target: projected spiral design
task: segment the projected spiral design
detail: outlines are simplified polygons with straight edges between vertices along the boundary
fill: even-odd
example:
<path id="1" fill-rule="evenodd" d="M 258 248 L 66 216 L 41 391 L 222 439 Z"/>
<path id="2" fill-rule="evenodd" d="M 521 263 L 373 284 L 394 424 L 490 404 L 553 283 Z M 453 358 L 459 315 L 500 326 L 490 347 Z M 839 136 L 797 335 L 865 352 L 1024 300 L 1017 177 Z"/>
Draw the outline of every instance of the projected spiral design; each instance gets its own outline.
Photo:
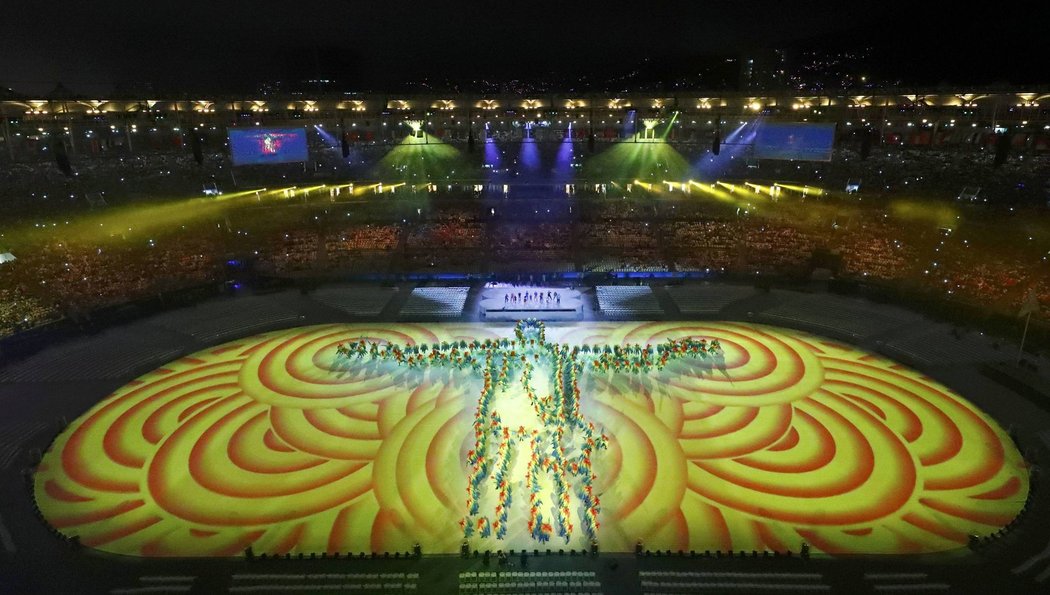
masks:
<path id="1" fill-rule="evenodd" d="M 339 361 L 334 348 L 350 339 L 404 346 L 511 336 L 511 329 L 469 324 L 312 326 L 253 337 L 187 356 L 126 385 L 90 410 L 59 436 L 35 475 L 36 497 L 46 520 L 59 530 L 105 551 L 144 556 L 235 555 L 250 545 L 256 553 L 405 551 L 418 541 L 428 553 L 458 550 L 473 419 L 481 379 L 472 370 L 414 369 L 383 361 Z M 847 345 L 773 327 L 728 323 L 657 322 L 579 324 L 547 329 L 551 342 L 596 345 L 659 344 L 669 338 L 718 338 L 725 354 L 715 359 L 680 359 L 649 375 L 593 371 L 581 378 L 582 414 L 609 435 L 609 448 L 594 458 L 594 491 L 602 497 L 600 544 L 606 551 L 630 551 L 639 538 L 651 549 L 796 549 L 802 540 L 827 553 L 900 553 L 948 550 L 964 545 L 969 533 L 987 534 L 1008 523 L 1023 506 L 1029 477 L 1019 453 L 997 425 L 968 402 L 920 374 Z M 476 541 L 481 548 L 534 547 L 525 529 L 511 531 L 506 541 Z"/>

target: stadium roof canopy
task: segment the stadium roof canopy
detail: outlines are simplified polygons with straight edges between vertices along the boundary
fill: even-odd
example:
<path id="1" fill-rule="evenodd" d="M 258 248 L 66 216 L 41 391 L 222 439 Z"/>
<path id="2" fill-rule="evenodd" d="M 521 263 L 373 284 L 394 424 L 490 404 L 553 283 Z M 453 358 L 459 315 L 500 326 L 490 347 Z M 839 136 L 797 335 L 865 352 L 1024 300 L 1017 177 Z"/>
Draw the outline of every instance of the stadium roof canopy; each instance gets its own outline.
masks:
<path id="1" fill-rule="evenodd" d="M 12 253 L 8 252 L 2 252 L 0 255 L 0 264 L 4 264 L 13 261 L 17 259 Z"/>

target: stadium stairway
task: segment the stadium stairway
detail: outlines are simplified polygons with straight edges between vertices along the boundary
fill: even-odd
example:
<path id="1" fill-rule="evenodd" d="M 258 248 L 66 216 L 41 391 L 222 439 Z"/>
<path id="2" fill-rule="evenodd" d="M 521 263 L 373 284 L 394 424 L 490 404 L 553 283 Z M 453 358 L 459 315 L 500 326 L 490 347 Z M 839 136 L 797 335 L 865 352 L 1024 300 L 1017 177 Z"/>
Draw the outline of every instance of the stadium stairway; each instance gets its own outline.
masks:
<path id="1" fill-rule="evenodd" d="M 679 306 L 668 292 L 666 287 L 662 286 L 652 285 L 651 290 L 655 299 L 664 313 L 673 317 L 681 314 Z"/>
<path id="2" fill-rule="evenodd" d="M 174 359 L 185 351 L 185 339 L 174 337 L 175 333 L 157 329 L 152 332 L 143 332 L 133 327 L 126 328 L 122 327 L 105 331 L 98 335 L 77 339 L 54 348 L 45 350 L 16 362 L 0 371 L 0 382 L 44 382 L 110 379 L 126 377 Z"/>
<path id="3" fill-rule="evenodd" d="M 269 330 L 274 328 L 293 325 L 300 320 L 299 313 L 276 300 L 263 296 L 249 296 L 222 300 L 212 301 L 190 308 L 175 310 L 155 317 L 149 321 L 152 325 L 191 336 L 199 342 L 212 343 L 228 338 Z"/>
<path id="4" fill-rule="evenodd" d="M 389 302 L 399 295 L 399 288 L 360 286 L 326 286 L 312 292 L 311 296 L 313 300 L 352 316 L 363 317 L 375 317 L 380 315 L 386 308 Z"/>
<path id="5" fill-rule="evenodd" d="M 483 288 L 476 285 L 472 285 L 465 301 L 463 311 L 466 315 L 468 312 L 470 316 L 480 315 L 480 303 L 483 291 Z"/>
<path id="6" fill-rule="evenodd" d="M 856 341 L 903 328 L 921 318 L 917 315 L 902 311 L 898 314 L 888 313 L 887 309 L 862 300 L 843 298 L 826 294 L 805 295 L 777 291 L 781 298 L 777 304 L 763 311 L 758 318 L 764 322 L 812 330 L 819 333 L 843 337 Z"/>
<path id="7" fill-rule="evenodd" d="M 678 593 L 698 593 L 730 591 L 744 593 L 778 592 L 783 593 L 812 593 L 831 592 L 831 586 L 823 582 L 823 575 L 819 573 L 781 572 L 728 572 L 706 571 L 639 571 L 642 594 L 647 595 Z"/>
<path id="8" fill-rule="evenodd" d="M 991 339 L 979 333 L 965 332 L 954 334 L 950 325 L 931 322 L 927 324 L 911 327 L 908 331 L 885 343 L 887 351 L 894 357 L 913 361 L 919 364 L 938 366 L 1010 361 L 1016 353 L 1011 350 L 998 350 L 993 347 Z"/>
<path id="9" fill-rule="evenodd" d="M 411 318 L 456 318 L 462 316 L 468 295 L 470 287 L 417 287 L 411 293 L 400 312 L 401 316 Z"/>
<path id="10" fill-rule="evenodd" d="M 758 291 L 753 287 L 705 283 L 701 285 L 667 286 L 663 289 L 673 302 L 677 311 L 683 315 L 717 315 L 726 307 L 755 295 Z"/>
<path id="11" fill-rule="evenodd" d="M 356 573 L 314 573 L 306 574 L 283 572 L 279 573 L 235 573 L 227 593 L 291 593 L 296 592 L 307 593 L 330 592 L 382 593 L 416 593 L 418 589 L 419 574 L 414 572 Z"/>
<path id="12" fill-rule="evenodd" d="M 645 318 L 659 317 L 663 315 L 663 309 L 649 286 L 600 285 L 596 287 L 599 310 L 604 316 L 612 318 L 621 318 L 639 316 Z"/>
<path id="13" fill-rule="evenodd" d="M 49 424 L 43 421 L 23 420 L 25 421 L 9 421 L 0 426 L 0 470 L 6 470 L 17 462 L 24 445 L 37 434 L 43 431 Z"/>
<path id="14" fill-rule="evenodd" d="M 464 595 L 489 593 L 510 594 L 514 593 L 529 594 L 602 594 L 601 583 L 596 579 L 594 571 L 565 570 L 567 571 L 505 571 L 501 572 L 485 571 L 459 573 L 459 594 Z"/>

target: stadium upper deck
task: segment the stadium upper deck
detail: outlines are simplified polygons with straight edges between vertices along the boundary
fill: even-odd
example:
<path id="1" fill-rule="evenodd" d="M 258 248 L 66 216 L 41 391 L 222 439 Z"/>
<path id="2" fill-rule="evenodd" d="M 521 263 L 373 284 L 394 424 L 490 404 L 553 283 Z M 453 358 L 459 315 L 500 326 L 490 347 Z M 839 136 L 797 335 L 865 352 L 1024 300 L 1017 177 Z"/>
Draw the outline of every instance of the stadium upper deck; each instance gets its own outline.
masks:
<path id="1" fill-rule="evenodd" d="M 838 123 L 841 129 L 879 128 L 889 142 L 920 145 L 947 142 L 979 142 L 990 133 L 1007 131 L 1015 135 L 1014 144 L 1050 147 L 1050 89 L 999 90 L 992 92 L 968 89 L 927 91 L 898 89 L 878 93 L 868 90 L 818 95 L 768 95 L 683 93 L 658 95 L 635 93 L 598 95 L 552 94 L 530 97 L 506 95 L 415 95 L 349 94 L 312 97 L 301 95 L 246 97 L 101 99 L 75 96 L 65 92 L 48 97 L 10 97 L 0 102 L 6 158 L 15 159 L 37 135 L 59 125 L 87 152 L 93 140 L 115 132 L 133 147 L 135 135 L 160 134 L 186 128 L 285 123 L 318 124 L 328 122 L 342 122 L 362 142 L 394 142 L 400 139 L 392 130 L 408 119 L 421 120 L 426 131 L 447 140 L 464 141 L 486 121 L 495 126 L 530 120 L 565 126 L 574 121 L 582 140 L 592 133 L 597 141 L 614 140 L 624 135 L 629 113 L 641 118 L 679 116 L 668 138 L 673 142 L 708 142 L 716 127 L 756 116 L 787 120 Z"/>
<path id="2" fill-rule="evenodd" d="M 703 114 L 717 112 L 727 115 L 761 113 L 796 114 L 816 120 L 848 120 L 856 114 L 902 111 L 906 113 L 950 114 L 954 117 L 1033 123 L 1050 119 L 1050 89 L 972 90 L 963 89 L 939 90 L 900 89 L 877 91 L 859 89 L 852 93 L 750 95 L 742 93 L 679 93 L 659 95 L 627 92 L 606 95 L 559 93 L 536 96 L 448 94 L 417 95 L 347 93 L 335 96 L 329 94 L 313 97 L 297 94 L 250 97 L 172 98 L 130 98 L 96 99 L 64 93 L 49 97 L 5 98 L 0 104 L 6 116 L 50 120 L 39 116 L 89 116 L 125 114 L 178 113 L 200 117 L 216 114 L 220 117 L 247 112 L 270 118 L 346 116 L 373 117 L 377 115 L 439 113 L 461 116 L 471 112 L 477 115 L 510 110 L 524 115 L 534 110 L 546 113 L 553 111 L 561 115 L 593 113 L 597 116 L 617 115 L 630 108 L 649 113 L 680 112 L 684 114 Z"/>

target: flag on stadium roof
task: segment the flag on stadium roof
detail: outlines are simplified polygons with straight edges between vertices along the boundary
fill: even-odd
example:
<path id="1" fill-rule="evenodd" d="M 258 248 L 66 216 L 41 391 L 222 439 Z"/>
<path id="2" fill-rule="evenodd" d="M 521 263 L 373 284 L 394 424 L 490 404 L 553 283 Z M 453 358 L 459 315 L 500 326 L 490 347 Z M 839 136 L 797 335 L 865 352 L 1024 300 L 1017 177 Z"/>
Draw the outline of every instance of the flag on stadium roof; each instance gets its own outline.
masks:
<path id="1" fill-rule="evenodd" d="M 1028 292 L 1028 293 L 1017 317 L 1024 317 L 1038 312 L 1040 308 L 1040 304 L 1034 288 Z"/>

